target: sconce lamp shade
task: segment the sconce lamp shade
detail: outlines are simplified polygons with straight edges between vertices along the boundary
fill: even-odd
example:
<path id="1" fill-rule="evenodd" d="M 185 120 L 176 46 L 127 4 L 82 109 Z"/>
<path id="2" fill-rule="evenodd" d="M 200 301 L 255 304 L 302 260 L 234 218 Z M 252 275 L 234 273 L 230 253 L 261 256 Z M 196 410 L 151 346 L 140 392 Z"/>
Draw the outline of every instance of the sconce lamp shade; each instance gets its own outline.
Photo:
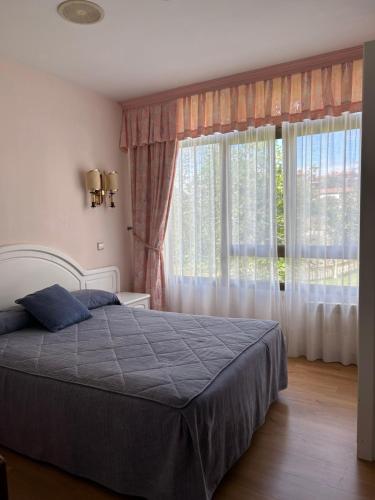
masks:
<path id="1" fill-rule="evenodd" d="M 98 169 L 94 169 L 92 170 L 91 170 L 86 173 L 86 177 L 87 189 L 91 192 L 97 191 L 101 190 L 101 177 L 100 172 Z"/>
<path id="2" fill-rule="evenodd" d="M 106 190 L 113 193 L 117 192 L 119 188 L 119 184 L 118 173 L 115 171 L 111 171 L 106 174 Z"/>

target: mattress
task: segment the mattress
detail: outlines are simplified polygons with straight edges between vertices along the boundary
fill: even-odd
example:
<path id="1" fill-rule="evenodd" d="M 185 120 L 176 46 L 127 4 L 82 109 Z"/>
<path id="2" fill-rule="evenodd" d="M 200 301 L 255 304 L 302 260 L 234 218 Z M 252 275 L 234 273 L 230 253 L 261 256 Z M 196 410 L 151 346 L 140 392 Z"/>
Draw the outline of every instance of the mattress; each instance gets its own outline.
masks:
<path id="1" fill-rule="evenodd" d="M 287 383 L 286 357 L 283 335 L 277 322 L 222 318 L 150 311 L 122 306 L 105 306 L 92 311 L 93 318 L 55 333 L 36 328 L 26 329 L 0 336 L 0 443 L 36 459 L 51 463 L 73 473 L 96 481 L 118 492 L 158 500 L 208 500 L 225 473 L 249 446 L 253 432 L 264 420 L 268 407 Z"/>

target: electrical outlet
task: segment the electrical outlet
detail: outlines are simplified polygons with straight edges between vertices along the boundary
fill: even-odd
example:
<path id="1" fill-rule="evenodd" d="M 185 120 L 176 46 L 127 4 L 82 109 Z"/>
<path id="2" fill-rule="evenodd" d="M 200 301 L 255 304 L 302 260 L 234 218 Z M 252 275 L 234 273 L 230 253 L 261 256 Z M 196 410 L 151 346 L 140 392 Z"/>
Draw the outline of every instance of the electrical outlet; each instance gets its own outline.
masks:
<path id="1" fill-rule="evenodd" d="M 104 242 L 97 242 L 97 250 L 99 251 L 104 250 Z"/>

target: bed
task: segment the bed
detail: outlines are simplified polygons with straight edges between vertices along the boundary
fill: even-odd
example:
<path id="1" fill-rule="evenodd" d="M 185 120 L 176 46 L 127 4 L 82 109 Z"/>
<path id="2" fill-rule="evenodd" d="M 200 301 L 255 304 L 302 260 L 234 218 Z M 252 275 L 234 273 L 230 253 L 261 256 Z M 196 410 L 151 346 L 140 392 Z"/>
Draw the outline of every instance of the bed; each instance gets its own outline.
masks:
<path id="1" fill-rule="evenodd" d="M 278 323 L 271 321 L 221 318 L 151 311 L 115 305 L 93 309 L 93 318 L 52 334 L 37 326 L 0 336 L 0 443 L 32 458 L 53 464 L 69 472 L 95 481 L 120 493 L 156 500 L 210 500 L 223 476 L 248 448 L 254 431 L 263 423 L 269 406 L 287 384 L 286 357 L 284 339 Z M 38 289 L 30 254 L 41 256 L 48 262 L 49 272 L 43 273 L 43 286 L 56 282 L 55 266 L 60 267 L 62 255 L 50 250 L 12 247 L 12 251 L 0 250 L 0 276 L 6 276 L 15 269 L 8 263 L 18 258 L 17 272 L 27 274 L 26 288 Z M 59 283 L 72 289 L 98 286 L 98 281 L 111 292 L 119 286 L 117 269 L 111 268 L 86 272 L 64 255 L 63 264 L 68 273 L 59 271 Z M 0 283 L 0 306 L 5 307 L 14 295 L 11 284 L 6 293 Z"/>

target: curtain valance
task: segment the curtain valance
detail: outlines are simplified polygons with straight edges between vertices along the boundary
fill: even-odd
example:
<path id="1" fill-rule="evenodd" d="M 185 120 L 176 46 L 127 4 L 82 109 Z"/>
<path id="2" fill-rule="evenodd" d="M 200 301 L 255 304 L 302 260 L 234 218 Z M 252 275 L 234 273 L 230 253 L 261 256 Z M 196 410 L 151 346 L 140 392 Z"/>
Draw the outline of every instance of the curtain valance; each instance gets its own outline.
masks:
<path id="1" fill-rule="evenodd" d="M 312 119 L 321 118 L 328 115 L 336 116 L 345 111 L 360 111 L 362 104 L 362 74 L 363 60 L 359 59 L 354 61 L 276 78 L 248 83 L 229 88 L 206 92 L 177 99 L 177 135 L 179 139 L 235 130 L 243 130 L 251 126 L 259 126 L 267 124 L 280 125 L 283 121 L 296 122 L 308 118 Z"/>
<path id="2" fill-rule="evenodd" d="M 341 63 L 326 65 L 320 68 L 297 72 L 262 80 L 253 81 L 215 90 L 210 90 L 183 97 L 178 97 L 164 102 L 129 108 L 124 105 L 120 146 L 123 149 L 172 140 L 211 134 L 215 132 L 227 132 L 235 130 L 244 130 L 251 126 L 259 126 L 267 124 L 280 125 L 283 121 L 294 122 L 301 121 L 306 118 L 315 119 L 329 115 L 336 116 L 346 111 L 355 112 L 362 110 L 362 80 L 363 60 L 358 58 Z"/>
<path id="3" fill-rule="evenodd" d="M 175 100 L 169 102 L 146 106 L 128 110 L 124 109 L 123 114 L 120 144 L 121 149 L 126 149 L 130 148 L 175 140 L 177 136 L 176 122 L 177 116 L 177 101 Z"/>

